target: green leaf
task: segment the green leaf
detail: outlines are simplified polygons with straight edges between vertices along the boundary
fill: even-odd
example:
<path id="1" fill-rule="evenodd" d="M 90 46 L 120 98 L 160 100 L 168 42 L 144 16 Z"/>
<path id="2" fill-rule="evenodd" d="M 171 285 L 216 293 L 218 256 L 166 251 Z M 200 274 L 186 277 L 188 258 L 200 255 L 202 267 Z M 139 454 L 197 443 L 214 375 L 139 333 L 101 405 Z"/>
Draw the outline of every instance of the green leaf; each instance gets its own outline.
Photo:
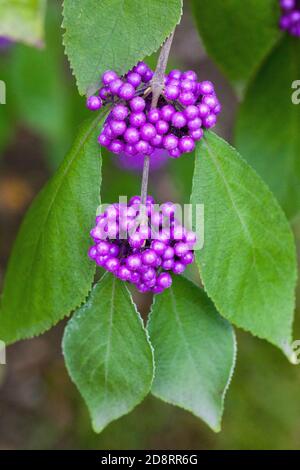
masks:
<path id="1" fill-rule="evenodd" d="M 13 40 L 23 42 L 29 44 L 29 45 L 42 46 L 44 34 L 44 18 L 46 6 L 46 0 L 2 0 L 0 4 L 0 36 L 8 37 Z"/>
<path id="2" fill-rule="evenodd" d="M 239 112 L 236 129 L 236 140 L 237 148 L 268 184 L 277 197 L 287 215 L 291 218 L 300 212 L 300 135 L 299 131 L 300 121 L 300 105 L 292 104 L 292 83 L 300 77 L 300 43 L 294 38 L 285 37 L 285 39 L 269 58 L 247 90 L 245 100 Z"/>
<path id="3" fill-rule="evenodd" d="M 152 391 L 154 395 L 169 403 L 182 407 L 202 419 L 215 431 L 219 431 L 223 411 L 224 397 L 232 376 L 235 362 L 236 346 L 233 330 L 229 323 L 217 313 L 212 303 L 201 289 L 183 277 L 174 276 L 172 287 L 160 295 L 156 296 L 149 322 L 149 331 L 151 342 L 154 348 L 154 355 L 156 368 Z"/>
<path id="4" fill-rule="evenodd" d="M 182 0 L 142 0 L 87 0 L 64 0 L 64 20 L 63 25 L 66 30 L 64 37 L 64 42 L 69 59 L 76 78 L 80 93 L 93 94 L 100 86 L 100 77 L 107 69 L 113 69 L 121 75 L 132 67 L 141 59 L 157 50 L 179 21 L 182 13 Z"/>
<path id="5" fill-rule="evenodd" d="M 295 246 L 290 227 L 280 207 L 272 194 L 260 178 L 240 156 L 234 148 L 212 133 L 208 133 L 196 150 L 195 170 L 193 183 L 192 204 L 203 203 L 205 212 L 205 237 L 204 248 L 196 252 L 196 259 L 200 268 L 200 272 L 206 291 L 214 302 L 218 311 L 231 322 L 255 335 L 268 340 L 290 354 L 289 345 L 291 338 L 294 307 L 295 301 L 296 263 Z"/>
<path id="6" fill-rule="evenodd" d="M 140 317 L 134 306 L 129 293 L 125 285 L 110 274 L 106 274 L 93 289 L 87 303 L 78 310 L 68 324 L 66 328 L 63 340 L 63 350 L 67 367 L 70 375 L 87 404 L 90 412 L 95 432 L 100 432 L 112 421 L 128 413 L 143 400 L 150 390 L 153 377 L 153 360 L 152 349 Z"/>
<path id="7" fill-rule="evenodd" d="M 209 55 L 214 59 L 229 79 L 236 81 L 247 80 L 258 68 L 260 64 L 273 47 L 280 36 L 280 31 L 278 26 L 279 18 L 279 0 L 193 0 L 193 9 L 197 25 Z"/>
<path id="8" fill-rule="evenodd" d="M 94 264 L 88 259 L 87 252 L 90 242 L 89 231 L 92 225 L 100 199 L 101 163 L 99 146 L 97 142 L 97 135 L 99 131 L 99 117 L 83 126 L 72 148 L 57 172 L 37 197 L 25 217 L 13 249 L 6 275 L 0 307 L 0 338 L 8 343 L 42 333 L 67 315 L 84 301 L 90 290 L 95 271 Z"/>

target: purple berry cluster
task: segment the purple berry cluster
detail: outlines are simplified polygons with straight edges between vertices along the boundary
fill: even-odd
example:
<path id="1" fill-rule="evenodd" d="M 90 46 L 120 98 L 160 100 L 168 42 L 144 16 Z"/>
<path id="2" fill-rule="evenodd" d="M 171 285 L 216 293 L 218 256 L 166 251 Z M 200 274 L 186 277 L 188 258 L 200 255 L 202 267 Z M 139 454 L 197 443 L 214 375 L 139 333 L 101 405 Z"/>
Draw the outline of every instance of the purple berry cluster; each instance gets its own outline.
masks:
<path id="1" fill-rule="evenodd" d="M 112 204 L 100 215 L 96 217 L 96 225 L 90 232 L 95 244 L 89 248 L 89 257 L 102 267 L 120 279 L 134 284 L 141 293 L 152 292 L 156 294 L 160 293 L 171 286 L 172 282 L 171 273 L 179 275 L 184 272 L 187 265 L 194 261 L 194 254 L 193 250 L 196 242 L 196 234 L 185 229 L 175 217 L 176 206 L 169 201 L 160 206 L 160 211 L 156 209 L 154 199 L 148 195 L 145 207 L 141 206 L 140 196 L 135 196 L 130 199 L 129 204 L 121 203 Z M 143 214 L 143 223 L 141 224 L 141 207 L 144 207 Z"/>
<path id="2" fill-rule="evenodd" d="M 300 37 L 300 0 L 280 0 L 280 4 L 282 11 L 282 15 L 280 21 L 280 28 L 288 32 L 294 36 Z"/>
<path id="3" fill-rule="evenodd" d="M 103 104 L 113 103 L 113 107 L 99 136 L 99 143 L 115 154 L 125 153 L 129 156 L 134 156 L 138 154 L 151 156 L 156 149 L 163 149 L 167 151 L 170 157 L 177 158 L 183 154 L 194 150 L 196 141 L 202 139 L 204 130 L 214 127 L 217 120 L 217 116 L 221 111 L 221 106 L 216 96 L 213 84 L 209 81 L 199 82 L 195 71 L 187 71 L 183 73 L 178 70 L 172 70 L 165 78 L 165 85 L 156 108 L 151 109 L 152 95 L 150 83 L 153 76 L 151 69 L 143 62 L 139 62 L 136 66 L 123 77 L 119 77 L 114 71 L 108 71 L 103 74 L 102 81 L 104 86 L 100 90 L 98 96 L 90 96 L 87 101 L 87 107 L 91 110 L 100 109 Z"/>

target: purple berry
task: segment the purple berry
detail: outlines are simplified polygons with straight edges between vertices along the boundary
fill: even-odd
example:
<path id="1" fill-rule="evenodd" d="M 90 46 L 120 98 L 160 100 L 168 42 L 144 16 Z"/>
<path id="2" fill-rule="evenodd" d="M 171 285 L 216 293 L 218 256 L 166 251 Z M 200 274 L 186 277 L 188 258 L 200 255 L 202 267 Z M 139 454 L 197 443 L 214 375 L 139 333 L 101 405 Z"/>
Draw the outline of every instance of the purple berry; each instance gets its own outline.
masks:
<path id="1" fill-rule="evenodd" d="M 108 271 L 113 272 L 117 271 L 119 269 L 120 265 L 120 263 L 118 259 L 114 257 L 112 257 L 108 259 L 107 260 L 105 263 L 105 267 Z"/>
<path id="2" fill-rule="evenodd" d="M 109 149 L 112 153 L 119 154 L 124 150 L 124 146 L 123 142 L 117 139 L 116 139 L 112 141 L 109 146 Z"/>
<path id="3" fill-rule="evenodd" d="M 190 137 L 195 141 L 197 141 L 201 140 L 204 134 L 203 129 L 201 128 L 189 132 Z"/>
<path id="4" fill-rule="evenodd" d="M 178 144 L 178 138 L 173 134 L 167 134 L 163 139 L 163 145 L 166 150 L 171 150 L 176 148 Z"/>
<path id="5" fill-rule="evenodd" d="M 110 123 L 110 126 L 114 136 L 118 136 L 123 135 L 126 129 L 126 123 L 123 121 L 112 120 Z"/>
<path id="6" fill-rule="evenodd" d="M 128 115 L 129 111 L 127 107 L 121 104 L 115 105 L 111 113 L 112 117 L 116 120 L 125 120 Z"/>
<path id="7" fill-rule="evenodd" d="M 217 120 L 216 115 L 211 113 L 210 115 L 203 119 L 203 124 L 205 128 L 211 128 L 215 126 Z"/>
<path id="8" fill-rule="evenodd" d="M 94 111 L 101 109 L 102 105 L 102 100 L 100 97 L 96 96 L 90 96 L 87 100 L 87 107 L 89 110 Z"/>
<path id="9" fill-rule="evenodd" d="M 199 115 L 199 110 L 197 106 L 193 105 L 188 105 L 184 110 L 184 114 L 187 119 L 188 120 L 192 120 L 198 117 Z"/>
<path id="10" fill-rule="evenodd" d="M 188 121 L 188 128 L 191 130 L 189 131 L 193 131 L 201 128 L 202 122 L 202 120 L 198 117 L 192 120 Z"/>
<path id="11" fill-rule="evenodd" d="M 196 99 L 193 93 L 189 91 L 184 91 L 186 92 L 182 92 L 179 97 L 179 102 L 184 106 L 193 105 L 196 101 Z"/>
<path id="12" fill-rule="evenodd" d="M 172 283 L 172 279 L 169 273 L 161 273 L 157 278 L 156 285 L 164 289 L 166 289 L 170 287 Z"/>
<path id="13" fill-rule="evenodd" d="M 136 149 L 138 153 L 140 153 L 144 155 L 149 155 L 150 153 L 150 147 L 149 143 L 143 140 L 140 140 L 135 146 Z"/>
<path id="14" fill-rule="evenodd" d="M 118 79 L 118 74 L 117 76 L 116 72 L 109 70 L 104 73 L 102 77 L 102 81 L 104 85 L 108 85 L 113 81 L 117 79 Z"/>
<path id="15" fill-rule="evenodd" d="M 180 79 L 182 74 L 180 70 L 174 69 L 175 70 L 171 70 L 168 76 L 170 79 L 174 79 L 178 80 Z"/>
<path id="16" fill-rule="evenodd" d="M 148 117 L 148 121 L 153 124 L 155 124 L 159 121 L 161 116 L 160 114 L 160 110 L 156 108 L 150 110 L 147 117 Z"/>
<path id="17" fill-rule="evenodd" d="M 195 143 L 193 139 L 192 138 L 188 136 L 183 136 L 179 141 L 178 147 L 180 151 L 184 153 L 188 153 L 193 151 L 195 147 Z"/>
<path id="18" fill-rule="evenodd" d="M 127 128 L 124 134 L 124 140 L 129 143 L 132 144 L 134 144 L 138 142 L 140 138 L 140 135 L 138 130 L 134 127 L 131 127 Z"/>
<path id="19" fill-rule="evenodd" d="M 98 138 L 98 140 L 99 144 L 105 147 L 108 147 L 109 143 L 110 145 L 111 140 L 112 139 L 108 138 L 106 134 L 102 133 L 101 133 Z"/>
<path id="20" fill-rule="evenodd" d="M 150 123 L 145 123 L 140 129 L 140 133 L 143 140 L 148 141 L 149 141 L 155 137 L 156 135 L 156 130 L 154 126 Z"/>
<path id="21" fill-rule="evenodd" d="M 148 249 L 143 253 L 142 258 L 142 260 L 145 265 L 154 266 L 157 260 L 157 256 L 156 252 L 152 249 Z"/>
<path id="22" fill-rule="evenodd" d="M 178 149 L 180 148 L 177 148 L 169 150 L 169 153 L 170 157 L 175 158 L 179 158 L 182 154 L 182 152 Z"/>
<path id="23" fill-rule="evenodd" d="M 146 115 L 142 112 L 133 112 L 132 114 L 131 112 L 129 119 L 131 126 L 139 128 L 140 127 L 146 122 Z"/>
<path id="24" fill-rule="evenodd" d="M 208 81 L 204 81 L 199 83 L 199 87 L 198 89 L 200 94 L 205 95 L 213 94 L 214 92 L 214 87 L 212 83 L 213 82 Z"/>
<path id="25" fill-rule="evenodd" d="M 183 113 L 181 112 L 175 112 L 172 117 L 172 125 L 177 128 L 183 128 L 187 123 L 187 121 Z"/>
<path id="26" fill-rule="evenodd" d="M 134 254 L 136 255 L 131 255 L 127 258 L 126 262 L 127 266 L 130 270 L 137 270 L 142 266 L 142 262 L 141 257 L 139 254 Z"/>
<path id="27" fill-rule="evenodd" d="M 132 111 L 137 112 L 137 113 L 143 111 L 145 108 L 146 104 L 145 100 L 141 97 L 137 97 L 139 96 L 132 98 L 129 104 L 130 104 L 130 109 L 131 107 Z"/>
<path id="28" fill-rule="evenodd" d="M 197 75 L 194 71 L 190 70 L 187 71 L 182 74 L 182 79 L 185 80 L 197 81 Z"/>
<path id="29" fill-rule="evenodd" d="M 204 103 L 200 103 L 198 107 L 199 112 L 199 116 L 201 119 L 205 118 L 210 114 L 210 110 L 209 106 Z"/>
<path id="30" fill-rule="evenodd" d="M 174 106 L 170 105 L 164 105 L 161 109 L 161 116 L 162 120 L 169 121 L 173 120 L 172 119 L 172 117 L 176 110 L 175 110 Z"/>
<path id="31" fill-rule="evenodd" d="M 129 83 L 124 83 L 119 90 L 118 94 L 120 98 L 125 100 L 127 101 L 133 99 L 133 98 L 135 94 L 135 90 L 134 86 Z"/>
<path id="32" fill-rule="evenodd" d="M 141 84 L 142 78 L 141 80 L 141 75 L 136 72 L 130 72 L 127 76 L 126 78 L 128 83 L 129 83 L 135 88 L 136 88 Z"/>
<path id="33" fill-rule="evenodd" d="M 177 275 L 182 274 L 185 270 L 186 267 L 185 264 L 179 261 L 174 262 L 173 273 Z"/>
<path id="34" fill-rule="evenodd" d="M 166 89 L 165 90 L 165 95 L 166 99 L 171 100 L 176 100 L 179 96 L 180 92 L 179 88 L 175 85 L 167 85 Z"/>
<path id="35" fill-rule="evenodd" d="M 162 135 L 166 134 L 169 130 L 169 124 L 164 120 L 159 120 L 156 124 L 156 130 L 158 134 Z"/>
<path id="36" fill-rule="evenodd" d="M 109 83 L 109 89 L 113 95 L 118 95 L 119 91 L 123 85 L 123 83 L 121 79 L 117 78 Z"/>

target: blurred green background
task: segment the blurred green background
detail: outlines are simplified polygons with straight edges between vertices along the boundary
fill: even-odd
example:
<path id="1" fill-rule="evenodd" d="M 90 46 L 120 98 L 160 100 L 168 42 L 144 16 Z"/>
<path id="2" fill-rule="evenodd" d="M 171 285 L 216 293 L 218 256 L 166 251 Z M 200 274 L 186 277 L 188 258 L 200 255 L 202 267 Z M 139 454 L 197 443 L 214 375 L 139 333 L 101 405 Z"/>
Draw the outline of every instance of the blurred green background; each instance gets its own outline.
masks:
<path id="1" fill-rule="evenodd" d="M 86 407 L 67 375 L 61 352 L 61 339 L 64 325 L 62 323 L 45 335 L 10 347 L 7 354 L 7 366 L 0 366 L 0 449 L 300 449 L 300 366 L 292 366 L 273 346 L 238 331 L 238 357 L 236 369 L 227 397 L 222 433 L 215 435 L 200 421 L 188 413 L 163 403 L 150 397 L 132 413 L 109 426 L 100 436 L 92 432 Z M 63 53 L 60 2 L 50 0 L 46 20 L 46 45 L 42 50 L 14 44 L 0 51 L 0 79 L 5 80 L 7 87 L 7 104 L 0 107 L 0 287 L 2 282 L 10 251 L 22 218 L 31 201 L 59 164 L 75 136 L 79 125 L 89 113 L 85 109 L 85 100 L 78 95 L 74 81 Z M 187 7 L 182 22 L 177 30 L 171 57 L 171 65 L 197 71 L 200 78 L 213 80 L 224 107 L 217 130 L 219 134 L 232 142 L 232 132 L 238 101 L 237 95 L 206 55 L 195 30 L 191 16 Z M 180 202 L 188 202 L 193 168 L 193 156 L 186 156 L 177 161 L 171 161 L 158 171 L 151 174 L 150 191 L 160 201 L 169 199 Z M 117 200 L 119 194 L 130 196 L 139 192 L 140 174 L 121 170 L 117 164 L 117 157 L 106 153 L 103 157 L 103 179 L 102 198 L 105 203 Z M 138 297 L 137 301 L 141 311 L 146 314 L 150 301 L 149 297 Z M 300 245 L 300 220 L 293 223 L 296 240 Z M 295 330 L 295 339 L 300 338 L 300 323 L 298 319 Z M 154 65 L 155 56 L 148 60 Z"/>

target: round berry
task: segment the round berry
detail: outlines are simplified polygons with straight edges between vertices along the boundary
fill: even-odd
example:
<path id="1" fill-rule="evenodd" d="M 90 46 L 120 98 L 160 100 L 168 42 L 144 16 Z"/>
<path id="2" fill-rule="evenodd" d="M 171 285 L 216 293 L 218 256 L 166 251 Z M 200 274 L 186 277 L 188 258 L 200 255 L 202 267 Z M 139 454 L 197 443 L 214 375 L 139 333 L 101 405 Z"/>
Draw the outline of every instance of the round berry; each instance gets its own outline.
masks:
<path id="1" fill-rule="evenodd" d="M 193 93 L 189 91 L 184 91 L 186 92 L 182 92 L 179 97 L 179 102 L 184 106 L 192 105 L 195 103 L 196 99 Z"/>
<path id="2" fill-rule="evenodd" d="M 204 134 L 203 129 L 201 128 L 189 132 L 190 137 L 195 141 L 197 141 L 201 140 Z"/>
<path id="3" fill-rule="evenodd" d="M 135 88 L 137 88 L 141 83 L 142 79 L 140 74 L 136 72 L 130 72 L 127 76 L 126 78 L 128 83 L 129 83 Z"/>
<path id="4" fill-rule="evenodd" d="M 134 144 L 138 142 L 140 138 L 140 135 L 138 130 L 134 127 L 128 127 L 124 133 L 124 140 L 130 144 Z"/>
<path id="5" fill-rule="evenodd" d="M 136 149 L 138 153 L 140 153 L 144 155 L 149 155 L 150 151 L 150 147 L 149 143 L 143 140 L 140 140 L 135 146 Z"/>
<path id="6" fill-rule="evenodd" d="M 130 104 L 130 108 L 131 108 L 133 112 L 140 112 L 144 110 L 146 105 L 146 104 L 145 100 L 141 97 L 137 97 L 139 96 L 132 98 L 129 104 Z"/>
<path id="7" fill-rule="evenodd" d="M 109 89 L 113 95 L 118 95 L 119 91 L 123 85 L 123 83 L 121 79 L 117 78 L 109 83 Z"/>
<path id="8" fill-rule="evenodd" d="M 111 113 L 113 118 L 116 120 L 125 120 L 128 115 L 129 111 L 127 107 L 121 104 L 117 104 L 113 109 Z"/>
<path id="9" fill-rule="evenodd" d="M 142 112 L 133 112 L 132 114 L 131 112 L 129 119 L 131 126 L 139 128 L 140 127 L 146 122 L 146 115 Z"/>
<path id="10" fill-rule="evenodd" d="M 217 120 L 216 115 L 211 113 L 210 115 L 203 119 L 203 124 L 205 128 L 211 128 L 215 126 Z"/>
<path id="11" fill-rule="evenodd" d="M 105 263 L 105 267 L 108 271 L 113 272 L 117 271 L 118 270 L 120 266 L 120 262 L 119 262 L 118 258 L 112 257 L 108 259 L 107 259 Z"/>
<path id="12" fill-rule="evenodd" d="M 158 134 L 162 135 L 166 134 L 169 130 L 169 125 L 166 121 L 162 120 L 159 120 L 156 124 L 156 130 Z"/>
<path id="13" fill-rule="evenodd" d="M 175 85 L 167 85 L 166 89 L 165 90 L 165 95 L 166 99 L 171 100 L 176 100 L 179 96 L 180 92 L 179 87 L 178 87 Z"/>
<path id="14" fill-rule="evenodd" d="M 108 87 L 102 87 L 99 91 L 99 97 L 103 100 L 105 101 L 109 96 L 110 95 L 110 91 Z"/>
<path id="15" fill-rule="evenodd" d="M 179 142 L 178 146 L 180 151 L 184 153 L 188 153 L 193 151 L 195 147 L 195 143 L 193 139 L 192 138 L 188 136 L 183 136 L 179 141 Z"/>
<path id="16" fill-rule="evenodd" d="M 124 150 L 124 146 L 123 142 L 117 139 L 116 139 L 110 142 L 109 149 L 112 153 L 119 154 Z"/>
<path id="17" fill-rule="evenodd" d="M 187 71 L 182 74 L 182 79 L 185 80 L 197 81 L 197 75 L 194 71 L 190 70 Z"/>
<path id="18" fill-rule="evenodd" d="M 145 123 L 140 129 L 140 133 L 143 140 L 148 141 L 149 141 L 155 137 L 156 135 L 156 130 L 154 126 L 150 123 Z"/>
<path id="19" fill-rule="evenodd" d="M 185 264 L 179 261 L 175 261 L 173 268 L 173 273 L 178 275 L 183 273 L 184 272 L 186 268 Z"/>
<path id="20" fill-rule="evenodd" d="M 159 121 L 161 116 L 160 114 L 160 110 L 157 108 L 150 110 L 147 116 L 148 120 L 150 123 L 155 124 Z"/>
<path id="21" fill-rule="evenodd" d="M 178 149 L 180 148 L 176 148 L 169 150 L 169 153 L 170 157 L 175 158 L 179 158 L 182 154 L 182 152 Z"/>
<path id="22" fill-rule="evenodd" d="M 192 131 L 196 130 L 200 128 L 201 128 L 202 124 L 202 120 L 198 117 L 192 120 L 188 121 L 188 128 Z"/>
<path id="23" fill-rule="evenodd" d="M 118 78 L 118 76 L 115 71 L 109 70 L 104 73 L 102 77 L 102 81 L 104 85 L 109 85 L 110 83 Z"/>
<path id="24" fill-rule="evenodd" d="M 110 137 L 109 139 L 105 133 L 101 133 L 98 138 L 98 140 L 99 144 L 105 147 L 106 147 L 110 144 L 111 140 Z"/>
<path id="25" fill-rule="evenodd" d="M 148 68 L 147 64 L 143 62 L 139 62 L 134 68 L 134 71 L 140 75 L 142 76 L 147 72 Z"/>
<path id="26" fill-rule="evenodd" d="M 209 95 L 214 93 L 214 87 L 212 83 L 213 82 L 208 81 L 204 81 L 199 83 L 199 93 L 203 95 Z"/>
<path id="27" fill-rule="evenodd" d="M 135 94 L 135 90 L 134 86 L 129 83 L 124 83 L 119 90 L 118 94 L 120 98 L 125 100 L 127 101 L 133 99 L 133 98 Z"/>
<path id="28" fill-rule="evenodd" d="M 126 123 L 123 121 L 112 120 L 110 123 L 110 126 L 114 136 L 118 136 L 123 135 L 126 129 Z"/>
<path id="29" fill-rule="evenodd" d="M 170 287 L 172 283 L 172 279 L 170 274 L 168 273 L 161 273 L 157 278 L 156 285 L 164 289 L 166 289 Z"/>
<path id="30" fill-rule="evenodd" d="M 129 269 L 125 266 L 120 266 L 117 272 L 117 277 L 124 281 L 128 281 L 130 278 L 131 277 L 131 273 Z"/>
<path id="31" fill-rule="evenodd" d="M 87 100 L 87 107 L 89 110 L 94 111 L 101 109 L 102 105 L 102 99 L 98 96 L 90 96 Z"/>
<path id="32" fill-rule="evenodd" d="M 186 107 L 183 112 L 187 120 L 192 120 L 198 117 L 199 115 L 199 110 L 197 106 L 193 105 L 190 105 Z"/>
<path id="33" fill-rule="evenodd" d="M 166 247 L 165 243 L 162 242 L 158 240 L 153 240 L 151 244 L 151 248 L 155 251 L 156 254 L 160 256 L 161 254 L 162 256 L 165 251 Z"/>
<path id="34" fill-rule="evenodd" d="M 172 79 L 180 80 L 182 74 L 180 70 L 176 69 L 169 71 L 168 77 Z"/>
<path id="35" fill-rule="evenodd" d="M 108 243 L 104 241 L 100 241 L 97 245 L 97 251 L 98 255 L 102 256 L 110 254 L 109 253 L 109 243 Z"/>
<path id="36" fill-rule="evenodd" d="M 142 266 L 142 262 L 141 257 L 139 254 L 133 254 L 135 255 L 130 255 L 126 260 L 126 264 L 129 269 L 132 270 L 137 270 Z"/>
<path id="37" fill-rule="evenodd" d="M 172 117 L 172 125 L 177 128 L 183 128 L 187 123 L 187 121 L 183 113 L 181 112 L 175 112 Z"/>
<path id="38" fill-rule="evenodd" d="M 157 256 L 156 252 L 152 249 L 148 249 L 143 253 L 142 257 L 142 261 L 145 265 L 154 266 L 157 260 Z"/>
<path id="39" fill-rule="evenodd" d="M 172 117 L 176 110 L 175 109 L 173 105 L 164 105 L 161 109 L 161 118 L 166 121 L 171 121 Z"/>
<path id="40" fill-rule="evenodd" d="M 196 82 L 188 79 L 184 79 L 186 80 L 181 81 L 181 89 L 185 92 L 193 92 L 197 89 L 197 85 Z"/>
<path id="41" fill-rule="evenodd" d="M 167 134 L 163 139 L 163 145 L 166 150 L 171 150 L 176 148 L 178 144 L 178 138 L 173 134 Z"/>
<path id="42" fill-rule="evenodd" d="M 208 105 L 204 103 L 202 103 L 198 105 L 199 115 L 200 118 L 202 119 L 207 117 L 210 113 L 210 109 Z"/>

